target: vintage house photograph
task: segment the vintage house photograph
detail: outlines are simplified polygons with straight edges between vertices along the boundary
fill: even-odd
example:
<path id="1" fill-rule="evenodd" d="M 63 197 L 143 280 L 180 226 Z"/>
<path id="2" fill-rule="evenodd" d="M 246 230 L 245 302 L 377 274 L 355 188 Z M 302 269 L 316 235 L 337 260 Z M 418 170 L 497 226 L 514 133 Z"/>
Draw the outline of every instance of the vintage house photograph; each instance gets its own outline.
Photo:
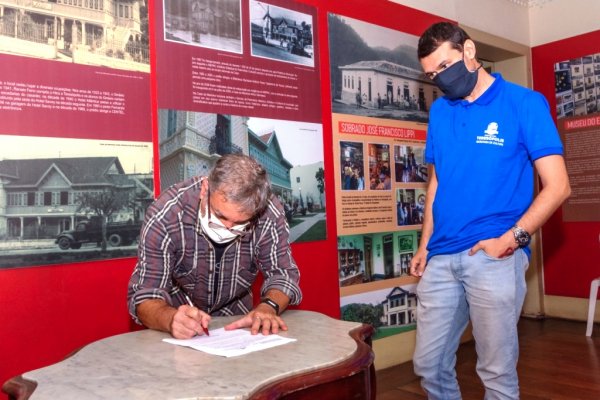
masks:
<path id="1" fill-rule="evenodd" d="M 428 111 L 434 100 L 443 94 L 437 88 L 422 72 L 417 56 L 417 37 L 409 34 L 334 14 L 329 14 L 330 68 L 332 99 L 332 111 L 336 113 L 419 122 L 428 122 Z"/>
<path id="2" fill-rule="evenodd" d="M 307 66 L 314 67 L 314 56 L 313 29 L 314 23 L 311 15 L 276 6 L 260 1 L 250 0 L 250 14 L 252 47 L 251 48 L 253 56 L 272 59 Z"/>
<path id="3" fill-rule="evenodd" d="M 0 144 L 10 140 L 13 148 L 21 148 L 29 155 L 3 153 L 0 159 L 0 268 L 64 263 L 71 261 L 126 257 L 135 255 L 137 240 L 146 209 L 154 199 L 154 186 L 151 162 L 152 143 L 93 141 L 94 140 L 0 136 Z"/>
<path id="4" fill-rule="evenodd" d="M 241 23 L 241 0 L 164 0 L 164 40 L 182 43 L 190 45 L 242 54 Z"/>
<path id="5" fill-rule="evenodd" d="M 51 60 L 145 72 L 150 72 L 148 24 L 148 6 L 145 0 L 40 0 L 36 1 L 0 0 L 0 52 L 5 53 Z"/>

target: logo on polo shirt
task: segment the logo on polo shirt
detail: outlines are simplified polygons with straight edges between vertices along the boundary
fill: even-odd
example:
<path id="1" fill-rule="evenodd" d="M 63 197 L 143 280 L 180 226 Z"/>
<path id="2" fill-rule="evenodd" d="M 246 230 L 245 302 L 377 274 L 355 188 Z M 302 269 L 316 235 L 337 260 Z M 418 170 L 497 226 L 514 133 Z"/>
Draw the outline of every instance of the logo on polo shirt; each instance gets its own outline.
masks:
<path id="1" fill-rule="evenodd" d="M 500 146 L 504 146 L 504 139 L 498 137 L 499 133 L 499 127 L 497 122 L 492 122 L 488 124 L 487 129 L 483 130 L 484 135 L 476 137 L 476 143 L 481 144 L 487 144 Z"/>

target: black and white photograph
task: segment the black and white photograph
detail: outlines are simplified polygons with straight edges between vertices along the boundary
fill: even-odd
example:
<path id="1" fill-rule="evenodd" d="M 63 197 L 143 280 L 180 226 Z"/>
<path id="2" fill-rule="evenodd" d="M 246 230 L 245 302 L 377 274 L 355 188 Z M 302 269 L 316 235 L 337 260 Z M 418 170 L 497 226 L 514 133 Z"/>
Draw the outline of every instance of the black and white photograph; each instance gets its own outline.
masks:
<path id="1" fill-rule="evenodd" d="M 242 30 L 241 11 L 241 0 L 164 0 L 164 39 L 168 41 L 177 42 L 189 45 L 241 54 L 243 50 L 241 34 Z"/>
<path id="2" fill-rule="evenodd" d="M 0 217 L 0 269 L 5 268 L 65 263 L 134 256 L 137 252 L 137 240 L 146 209 L 154 199 L 154 186 L 152 160 L 152 142 L 115 141 L 0 135 L 0 171 L 0 209 L 4 210 Z"/>
<path id="3" fill-rule="evenodd" d="M 406 251 L 408 252 L 400 253 L 400 257 L 401 271 L 404 273 L 409 274 L 410 272 L 410 265 L 412 258 L 414 254 L 414 251 Z"/>
<path id="4" fill-rule="evenodd" d="M 340 177 L 342 190 L 365 190 L 364 161 L 364 156 L 363 143 L 359 142 L 345 141 L 340 141 L 340 167 L 341 175 Z"/>
<path id="5" fill-rule="evenodd" d="M 329 14 L 329 35 L 332 111 L 336 113 L 419 122 L 428 122 L 428 112 L 431 105 L 436 98 L 443 95 L 432 82 L 422 72 L 417 55 L 417 37 L 406 33 L 335 14 Z"/>
<path id="6" fill-rule="evenodd" d="M 341 309 L 341 320 L 352 321 L 371 324 L 377 330 L 373 338 L 374 340 L 379 339 L 415 329 L 416 325 L 417 299 L 416 284 L 408 284 L 341 297 L 340 301 Z"/>
<path id="7" fill-rule="evenodd" d="M 262 1 L 250 0 L 251 51 L 253 56 L 312 67 L 314 67 L 315 50 L 313 40 L 314 23 L 311 15 L 280 7 Z"/>
<path id="8" fill-rule="evenodd" d="M 381 232 L 368 234 L 346 235 L 338 237 L 338 254 L 340 287 L 409 276 L 409 262 L 417 248 L 417 231 L 413 230 L 396 232 Z"/>
<path id="9" fill-rule="evenodd" d="M 368 143 L 369 159 L 369 190 L 391 190 L 391 180 L 390 157 L 390 145 L 388 144 Z"/>
<path id="10" fill-rule="evenodd" d="M 159 109 L 159 136 L 160 180 L 162 189 L 195 176 L 206 176 L 221 155 L 235 153 L 250 155 L 265 167 L 269 175 L 273 192 L 283 204 L 290 229 L 290 242 L 300 242 L 322 240 L 326 239 L 325 213 L 326 209 L 324 170 L 323 136 L 321 124 L 250 117 L 166 109 Z"/>
<path id="11" fill-rule="evenodd" d="M 104 2 L 100 0 L 91 0 L 77 3 L 73 0 L 59 0 L 48 2 L 25 2 L 18 0 L 4 0 L 1 6 L 2 12 L 0 16 L 0 52 L 42 59 L 144 72 L 150 72 L 148 21 L 148 6 L 145 0 L 132 0 L 125 2 Z"/>
<path id="12" fill-rule="evenodd" d="M 423 183 L 428 181 L 428 170 L 426 162 L 424 160 L 424 146 L 406 145 L 394 145 L 394 168 L 395 182 L 400 183 L 412 183 L 414 182 Z"/>
<path id="13" fill-rule="evenodd" d="M 400 268 L 401 276 L 410 274 L 410 263 L 417 247 L 419 247 L 415 245 L 415 236 L 411 233 L 404 235 L 398 235 L 398 247 L 400 262 Z"/>
<path id="14" fill-rule="evenodd" d="M 410 225 L 419 225 L 423 223 L 425 202 L 425 189 L 397 189 L 396 194 L 396 199 L 397 221 L 399 226 Z"/>
<path id="15" fill-rule="evenodd" d="M 597 113 L 600 109 L 600 53 L 595 54 L 563 61 L 554 64 L 556 107 L 557 119 L 576 116 L 582 116 Z"/>

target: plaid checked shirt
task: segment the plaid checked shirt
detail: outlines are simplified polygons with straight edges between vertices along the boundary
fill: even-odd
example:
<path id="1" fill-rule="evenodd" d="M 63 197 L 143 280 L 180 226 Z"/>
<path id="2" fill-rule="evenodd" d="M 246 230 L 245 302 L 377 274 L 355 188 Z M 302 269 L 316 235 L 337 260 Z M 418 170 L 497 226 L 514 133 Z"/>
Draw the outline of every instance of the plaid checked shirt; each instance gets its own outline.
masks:
<path id="1" fill-rule="evenodd" d="M 219 273 L 215 273 L 216 264 L 214 247 L 202 230 L 200 223 L 200 188 L 203 178 L 196 177 L 169 187 L 148 209 L 141 232 L 138 253 L 138 261 L 129 282 L 128 295 L 129 312 L 137 323 L 136 306 L 143 301 L 151 299 L 162 299 L 175 308 L 186 303 L 184 295 L 188 295 L 197 307 L 212 315 L 242 315 L 251 311 L 253 302 L 251 288 L 259 270 L 264 278 L 261 295 L 270 289 L 277 289 L 288 296 L 292 305 L 299 304 L 302 298 L 299 282 L 300 273 L 291 254 L 289 243 L 289 230 L 282 205 L 275 197 L 271 198 L 266 209 L 255 223 L 250 233 L 231 242 L 225 249 L 221 260 Z"/>

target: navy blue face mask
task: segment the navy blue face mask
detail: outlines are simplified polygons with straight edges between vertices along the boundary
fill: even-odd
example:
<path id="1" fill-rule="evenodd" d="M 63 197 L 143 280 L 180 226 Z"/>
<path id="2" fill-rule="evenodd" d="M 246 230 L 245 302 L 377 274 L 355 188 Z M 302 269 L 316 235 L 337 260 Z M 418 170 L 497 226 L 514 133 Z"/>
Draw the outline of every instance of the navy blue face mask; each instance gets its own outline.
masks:
<path id="1" fill-rule="evenodd" d="M 443 91 L 447 98 L 454 100 L 460 99 L 466 97 L 471 94 L 478 80 L 478 71 L 481 66 L 481 64 L 476 70 L 472 72 L 467 69 L 464 60 L 460 60 L 447 68 L 447 69 L 437 74 L 433 79 L 434 83 Z"/>

